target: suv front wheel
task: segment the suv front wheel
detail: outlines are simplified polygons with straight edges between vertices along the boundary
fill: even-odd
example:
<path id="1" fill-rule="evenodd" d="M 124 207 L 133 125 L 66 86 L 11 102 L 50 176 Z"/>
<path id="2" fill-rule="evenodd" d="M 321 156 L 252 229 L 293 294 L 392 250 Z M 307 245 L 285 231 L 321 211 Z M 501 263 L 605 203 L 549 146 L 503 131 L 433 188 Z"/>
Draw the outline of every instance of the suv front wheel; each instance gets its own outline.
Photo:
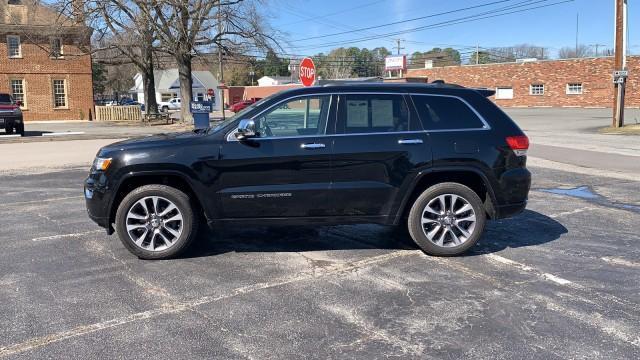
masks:
<path id="1" fill-rule="evenodd" d="M 481 200 L 475 192 L 462 184 L 454 183 L 442 183 L 430 187 L 417 198 L 410 211 L 408 221 L 408 227 L 411 237 L 422 250 L 429 255 L 444 256 L 451 256 L 461 254 L 473 246 L 481 236 L 486 222 L 486 214 Z"/>
<path id="2" fill-rule="evenodd" d="M 188 196 L 183 192 L 173 187 L 153 184 L 137 188 L 125 196 L 118 207 L 116 215 L 116 229 L 120 239 L 128 250 L 142 259 L 165 259 L 175 257 L 187 248 L 197 234 L 198 218 L 194 213 L 193 207 Z"/>

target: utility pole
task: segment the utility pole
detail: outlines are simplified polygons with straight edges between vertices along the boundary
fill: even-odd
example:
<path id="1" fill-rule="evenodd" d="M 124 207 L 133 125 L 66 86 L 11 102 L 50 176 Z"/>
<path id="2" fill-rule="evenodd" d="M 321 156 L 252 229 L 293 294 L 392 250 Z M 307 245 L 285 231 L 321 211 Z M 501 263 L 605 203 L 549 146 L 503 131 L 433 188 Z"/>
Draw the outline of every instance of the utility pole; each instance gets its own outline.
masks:
<path id="1" fill-rule="evenodd" d="M 614 71 L 619 71 L 626 70 L 626 48 L 625 44 L 626 38 L 626 25 L 627 0 L 615 0 L 615 36 Z M 612 127 L 616 128 L 624 126 L 624 107 L 625 85 L 626 76 L 614 76 L 614 107 Z"/>
<path id="2" fill-rule="evenodd" d="M 578 50 L 579 28 L 579 14 L 577 11 L 576 16 L 576 30 L 575 49 L 575 57 L 578 57 Z"/>
<path id="3" fill-rule="evenodd" d="M 400 51 L 405 48 L 401 47 L 401 42 L 405 40 L 399 38 L 397 39 L 396 40 L 397 46 L 396 44 L 397 51 L 397 55 L 400 55 Z"/>
<path id="4" fill-rule="evenodd" d="M 598 48 L 600 47 L 607 46 L 604 44 L 599 44 L 598 43 L 589 45 L 589 46 L 595 47 L 595 57 L 598 57 Z"/>
<path id="5" fill-rule="evenodd" d="M 218 51 L 219 73 L 219 85 L 224 84 L 223 64 L 222 51 L 222 47 L 221 43 L 223 39 L 220 37 L 218 45 Z M 222 21 L 221 0 L 218 0 L 218 33 L 221 34 L 223 30 Z M 220 106 L 222 114 L 222 120 L 225 120 L 224 95 L 224 90 L 222 87 L 220 90 L 220 99 L 221 103 Z"/>

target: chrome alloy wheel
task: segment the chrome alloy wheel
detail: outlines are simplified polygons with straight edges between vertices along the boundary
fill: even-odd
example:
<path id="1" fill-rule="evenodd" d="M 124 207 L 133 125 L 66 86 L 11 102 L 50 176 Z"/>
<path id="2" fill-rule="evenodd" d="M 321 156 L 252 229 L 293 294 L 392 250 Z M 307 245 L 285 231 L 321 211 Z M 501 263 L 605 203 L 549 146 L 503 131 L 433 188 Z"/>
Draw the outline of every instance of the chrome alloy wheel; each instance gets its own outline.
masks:
<path id="1" fill-rule="evenodd" d="M 421 223 L 423 231 L 429 241 L 440 247 L 453 247 L 458 246 L 466 242 L 472 236 L 476 223 L 476 215 L 474 210 L 469 201 L 459 195 L 451 194 L 442 194 L 429 201 L 422 213 Z"/>
<path id="2" fill-rule="evenodd" d="M 183 218 L 181 213 L 175 204 L 166 198 L 158 196 L 147 196 L 134 203 L 129 210 L 126 217 L 126 227 L 127 233 L 132 241 L 139 247 L 148 251 L 162 251 L 167 249 L 174 245 L 182 233 L 183 227 Z"/>

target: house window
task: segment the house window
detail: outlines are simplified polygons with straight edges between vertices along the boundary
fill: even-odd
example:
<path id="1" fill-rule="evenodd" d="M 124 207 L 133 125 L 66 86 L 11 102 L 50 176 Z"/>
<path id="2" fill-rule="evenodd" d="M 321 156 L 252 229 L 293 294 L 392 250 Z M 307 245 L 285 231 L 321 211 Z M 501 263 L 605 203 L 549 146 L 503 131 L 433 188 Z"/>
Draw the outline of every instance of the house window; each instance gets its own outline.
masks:
<path id="1" fill-rule="evenodd" d="M 583 88 L 582 83 L 568 83 L 566 89 L 566 94 L 571 95 L 583 94 Z"/>
<path id="2" fill-rule="evenodd" d="M 161 102 L 167 102 L 175 97 L 175 94 L 171 93 L 162 93 L 161 96 Z"/>
<path id="3" fill-rule="evenodd" d="M 513 99 L 513 88 L 511 87 L 497 87 L 496 89 L 495 98 L 498 99 Z"/>
<path id="4" fill-rule="evenodd" d="M 11 35 L 7 37 L 7 42 L 8 54 L 9 58 L 21 58 L 22 56 L 21 51 L 21 47 L 20 36 Z"/>
<path id="5" fill-rule="evenodd" d="M 544 95 L 544 84 L 531 84 L 530 87 L 530 95 Z"/>
<path id="6" fill-rule="evenodd" d="M 62 58 L 63 56 L 63 48 L 62 39 L 60 38 L 52 38 L 51 41 L 51 52 L 50 56 L 54 58 Z"/>
<path id="7" fill-rule="evenodd" d="M 12 90 L 12 95 L 15 101 L 18 102 L 18 101 L 22 103 L 21 107 L 25 107 L 26 106 L 25 97 L 25 91 L 24 80 L 22 79 L 12 79 L 10 82 L 11 92 Z"/>
<path id="8" fill-rule="evenodd" d="M 200 102 L 204 101 L 204 93 L 197 93 L 196 97 L 196 101 Z"/>
<path id="9" fill-rule="evenodd" d="M 54 104 L 54 108 L 63 108 L 67 107 L 66 80 L 53 80 L 53 88 Z"/>

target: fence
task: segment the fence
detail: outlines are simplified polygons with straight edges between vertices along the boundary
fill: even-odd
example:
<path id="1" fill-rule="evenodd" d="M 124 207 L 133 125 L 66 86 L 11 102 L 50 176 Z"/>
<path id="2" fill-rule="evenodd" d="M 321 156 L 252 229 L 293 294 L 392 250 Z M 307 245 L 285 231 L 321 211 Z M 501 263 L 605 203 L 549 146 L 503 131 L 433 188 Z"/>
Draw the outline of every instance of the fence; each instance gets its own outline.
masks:
<path id="1" fill-rule="evenodd" d="M 131 106 L 95 106 L 96 121 L 142 121 L 142 114 L 141 109 L 139 105 L 133 105 Z"/>

